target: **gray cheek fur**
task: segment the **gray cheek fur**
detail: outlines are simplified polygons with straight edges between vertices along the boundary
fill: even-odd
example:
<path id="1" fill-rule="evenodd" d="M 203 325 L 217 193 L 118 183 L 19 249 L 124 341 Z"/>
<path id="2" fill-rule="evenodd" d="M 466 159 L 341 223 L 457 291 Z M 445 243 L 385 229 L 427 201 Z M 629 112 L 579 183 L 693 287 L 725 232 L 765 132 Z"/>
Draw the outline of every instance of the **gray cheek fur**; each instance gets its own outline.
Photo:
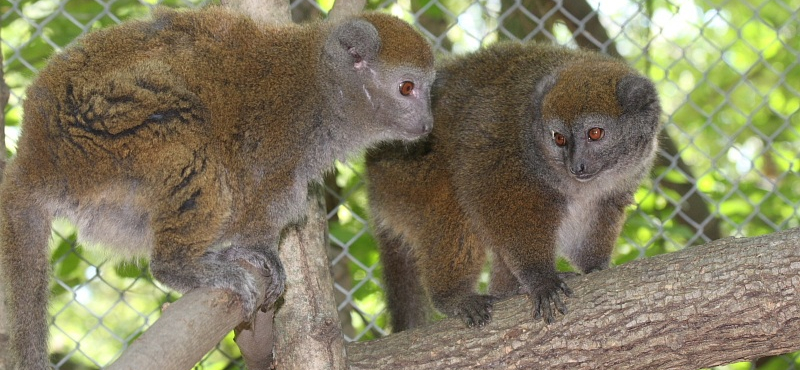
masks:
<path id="1" fill-rule="evenodd" d="M 425 71 L 413 68 L 398 66 L 386 67 L 386 71 L 381 78 L 374 81 L 374 87 L 381 95 L 380 104 L 374 112 L 374 119 L 378 128 L 389 135 L 393 134 L 407 140 L 416 138 L 427 133 L 432 129 L 433 117 L 430 106 L 430 88 L 435 76 L 434 71 Z M 416 85 L 411 95 L 403 96 L 399 91 L 400 84 L 404 81 L 411 81 Z"/>

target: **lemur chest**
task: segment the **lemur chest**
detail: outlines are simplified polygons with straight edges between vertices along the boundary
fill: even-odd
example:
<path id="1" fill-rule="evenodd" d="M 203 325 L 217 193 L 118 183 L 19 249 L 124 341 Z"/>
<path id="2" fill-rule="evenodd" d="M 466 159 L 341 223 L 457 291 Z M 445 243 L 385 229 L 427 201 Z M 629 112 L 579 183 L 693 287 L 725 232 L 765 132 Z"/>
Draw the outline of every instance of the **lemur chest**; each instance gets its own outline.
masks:
<path id="1" fill-rule="evenodd" d="M 558 250 L 563 256 L 571 256 L 575 250 L 581 248 L 587 238 L 591 238 L 596 224 L 596 219 L 600 217 L 598 200 L 603 198 L 596 196 L 578 196 L 576 197 L 568 198 L 566 206 L 563 212 L 557 232 L 557 236 L 556 241 Z"/>

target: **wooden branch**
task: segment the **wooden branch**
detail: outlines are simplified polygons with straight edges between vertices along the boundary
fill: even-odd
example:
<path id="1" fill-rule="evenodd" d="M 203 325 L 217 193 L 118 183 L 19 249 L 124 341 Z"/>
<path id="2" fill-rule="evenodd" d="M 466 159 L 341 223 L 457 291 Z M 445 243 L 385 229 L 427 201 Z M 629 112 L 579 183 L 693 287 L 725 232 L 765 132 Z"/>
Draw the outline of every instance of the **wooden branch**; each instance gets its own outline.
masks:
<path id="1" fill-rule="evenodd" d="M 308 201 L 310 205 L 306 225 L 288 228 L 279 254 L 287 273 L 286 291 L 284 295 L 284 304 L 277 309 L 275 319 L 275 342 L 278 369 L 342 369 L 346 368 L 344 341 L 339 323 L 328 259 L 325 247 L 327 243 L 327 225 L 322 186 L 312 186 Z"/>
<path id="2" fill-rule="evenodd" d="M 244 327 L 235 329 L 236 335 L 234 339 L 240 350 L 246 366 L 247 370 L 269 370 L 273 368 L 274 356 L 273 358 L 274 338 L 273 330 L 274 308 L 266 312 L 257 312 L 256 316 L 253 322 L 249 323 L 249 327 Z"/>
<path id="3" fill-rule="evenodd" d="M 495 306 L 493 322 L 483 329 L 465 329 L 459 319 L 449 319 L 421 329 L 398 333 L 375 341 L 350 344 L 347 349 L 350 369 L 540 368 L 546 369 L 692 369 L 716 366 L 800 349 L 800 228 L 759 237 L 738 239 L 728 238 L 673 253 L 640 260 L 569 280 L 576 297 L 566 299 L 570 312 L 549 326 L 532 319 L 532 307 L 527 298 L 520 296 L 501 302 Z"/>
<path id="4" fill-rule="evenodd" d="M 122 356 L 110 366 L 108 370 L 135 370 L 146 369 L 179 370 L 191 369 L 207 353 L 217 345 L 234 327 L 245 319 L 243 313 L 241 304 L 232 293 L 226 290 L 207 288 L 199 288 L 188 292 L 179 300 L 169 305 L 160 318 L 123 352 Z M 266 282 L 260 274 L 254 273 L 260 292 L 266 292 Z M 262 293 L 259 300 L 264 298 Z"/>

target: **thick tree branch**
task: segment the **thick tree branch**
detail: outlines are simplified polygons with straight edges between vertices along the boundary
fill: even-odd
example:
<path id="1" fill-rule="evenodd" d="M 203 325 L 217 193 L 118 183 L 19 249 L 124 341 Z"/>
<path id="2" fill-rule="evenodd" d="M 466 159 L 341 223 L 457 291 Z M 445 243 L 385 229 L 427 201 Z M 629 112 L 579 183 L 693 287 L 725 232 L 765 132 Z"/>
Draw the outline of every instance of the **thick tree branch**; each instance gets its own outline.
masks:
<path id="1" fill-rule="evenodd" d="M 339 323 L 329 265 L 325 247 L 327 243 L 327 224 L 322 186 L 312 186 L 309 196 L 310 207 L 305 225 L 287 228 L 280 254 L 287 273 L 286 291 L 284 295 L 284 304 L 277 310 L 275 318 L 275 343 L 277 358 L 277 368 L 282 369 L 345 369 L 344 341 Z"/>
<path id="2" fill-rule="evenodd" d="M 375 341 L 350 344 L 347 349 L 351 369 L 533 368 L 554 369 L 686 369 L 715 366 L 800 349 L 800 228 L 759 237 L 738 239 L 728 238 L 676 252 L 636 261 L 604 271 L 577 277 L 568 281 L 576 296 L 567 300 L 570 312 L 555 323 L 547 326 L 531 318 L 532 307 L 527 298 L 520 296 L 496 304 L 493 323 L 482 329 L 465 329 L 459 320 L 449 319 L 428 327 L 392 335 Z"/>
<path id="3" fill-rule="evenodd" d="M 118 360 L 107 369 L 114 370 L 129 370 L 147 369 L 180 370 L 192 368 L 210 350 L 238 323 L 243 320 L 241 304 L 231 304 L 235 297 L 227 291 L 203 288 L 193 290 L 171 305 L 156 322 L 144 334 L 131 344 Z"/>
<path id="4" fill-rule="evenodd" d="M 135 370 L 144 369 L 183 370 L 192 368 L 207 353 L 216 345 L 239 323 L 245 319 L 241 304 L 231 292 L 219 289 L 199 288 L 187 293 L 180 299 L 170 305 L 156 322 L 125 350 L 118 360 L 108 367 L 109 370 Z M 266 282 L 260 274 L 254 271 L 260 292 L 266 292 Z M 263 294 L 259 299 L 263 301 Z"/>

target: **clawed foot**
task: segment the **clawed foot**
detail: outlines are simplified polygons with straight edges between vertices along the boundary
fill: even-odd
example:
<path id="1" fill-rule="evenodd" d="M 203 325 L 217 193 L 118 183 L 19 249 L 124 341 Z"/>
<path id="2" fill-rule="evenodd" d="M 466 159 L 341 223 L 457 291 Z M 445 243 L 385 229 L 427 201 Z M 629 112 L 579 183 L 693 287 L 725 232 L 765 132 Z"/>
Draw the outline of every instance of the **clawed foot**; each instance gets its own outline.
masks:
<path id="1" fill-rule="evenodd" d="M 451 310 L 443 310 L 442 312 L 450 313 L 453 316 L 460 316 L 467 327 L 483 327 L 491 321 L 493 305 L 497 300 L 495 296 L 472 294 L 460 300 Z"/>
<path id="2" fill-rule="evenodd" d="M 285 289 L 286 277 L 285 272 L 276 252 L 272 249 L 262 250 L 240 247 L 232 247 L 222 252 L 228 261 L 244 261 L 256 267 L 262 275 L 266 278 L 267 284 L 266 292 L 264 300 L 257 308 L 264 312 L 273 307 Z M 250 311 L 246 313 L 249 316 L 254 314 L 256 307 L 250 307 Z"/>
<path id="3" fill-rule="evenodd" d="M 533 304 L 534 308 L 534 319 L 542 319 L 548 324 L 555 322 L 553 307 L 563 315 L 569 312 L 560 295 L 561 292 L 567 297 L 572 296 L 572 291 L 566 284 L 559 275 L 554 275 L 550 277 L 540 277 L 536 279 L 526 291 Z"/>
<path id="4" fill-rule="evenodd" d="M 267 289 L 264 302 L 260 308 L 262 312 L 265 312 L 274 306 L 274 305 L 285 290 L 286 278 L 285 271 L 276 253 L 273 252 L 268 255 L 264 265 L 264 276 L 268 279 L 269 283 Z"/>

